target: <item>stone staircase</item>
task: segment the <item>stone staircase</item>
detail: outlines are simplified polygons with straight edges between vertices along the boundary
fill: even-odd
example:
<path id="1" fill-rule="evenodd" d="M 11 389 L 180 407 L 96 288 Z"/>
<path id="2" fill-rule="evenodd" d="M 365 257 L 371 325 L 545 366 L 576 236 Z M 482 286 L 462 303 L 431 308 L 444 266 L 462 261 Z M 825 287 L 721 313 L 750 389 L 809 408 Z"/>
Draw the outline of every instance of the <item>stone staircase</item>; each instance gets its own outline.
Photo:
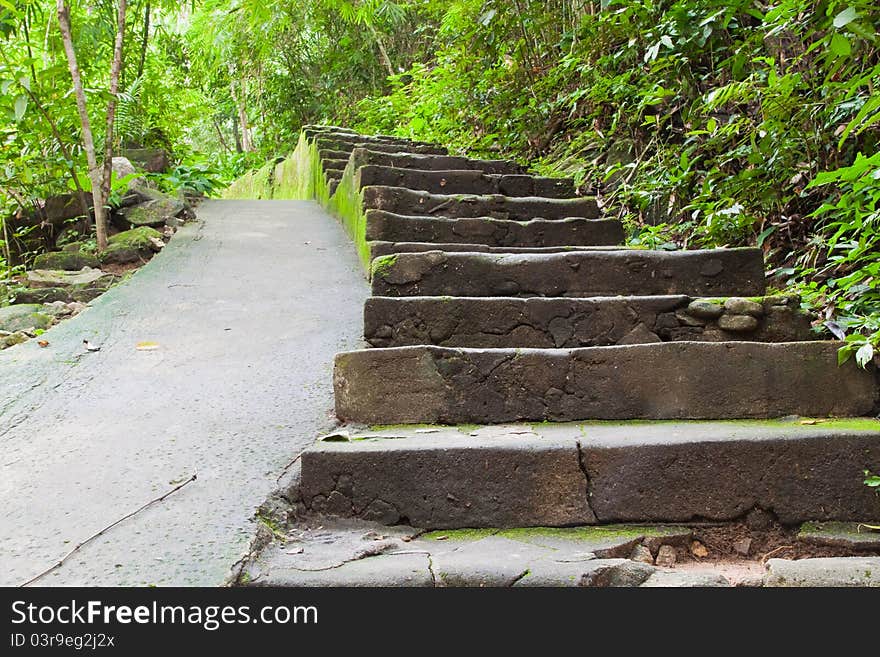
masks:
<path id="1" fill-rule="evenodd" d="M 443 147 L 384 136 L 362 136 L 341 128 L 313 126 L 304 129 L 298 149 L 313 159 L 311 184 L 350 233 L 363 258 L 373 295 L 365 306 L 364 334 L 369 348 L 337 355 L 334 377 L 336 413 L 348 426 L 303 453 L 298 505 L 302 511 L 425 528 L 565 526 L 617 522 L 649 523 L 736 520 L 758 511 L 789 525 L 809 520 L 860 520 L 880 516 L 880 502 L 862 483 L 864 470 L 880 471 L 880 432 L 875 420 L 879 391 L 875 372 L 837 361 L 839 342 L 815 340 L 798 298 L 766 294 L 762 251 L 748 247 L 673 252 L 625 248 L 623 226 L 603 216 L 594 194 L 579 195 L 572 180 L 529 176 L 514 162 L 451 157 Z"/>

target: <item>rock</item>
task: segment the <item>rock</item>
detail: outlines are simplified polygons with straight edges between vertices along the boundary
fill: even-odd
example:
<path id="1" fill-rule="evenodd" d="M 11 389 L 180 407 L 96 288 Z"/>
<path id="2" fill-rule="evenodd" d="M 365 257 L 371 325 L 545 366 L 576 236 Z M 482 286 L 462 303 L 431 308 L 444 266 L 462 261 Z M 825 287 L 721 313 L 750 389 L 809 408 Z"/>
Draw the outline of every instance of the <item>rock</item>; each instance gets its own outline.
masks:
<path id="1" fill-rule="evenodd" d="M 640 323 L 620 340 L 618 342 L 619 345 L 654 343 L 661 342 L 661 339 L 647 328 L 644 323 Z"/>
<path id="2" fill-rule="evenodd" d="M 66 250 L 41 254 L 36 257 L 33 264 L 34 269 L 45 270 L 55 270 L 78 271 L 85 267 L 92 267 L 97 268 L 99 264 L 97 257 L 89 253 L 64 249 Z"/>
<path id="3" fill-rule="evenodd" d="M 152 201 L 123 210 L 124 220 L 135 227 L 146 226 L 159 226 L 163 225 L 185 209 L 185 205 L 182 201 L 170 197 L 166 199 Z"/>
<path id="4" fill-rule="evenodd" d="M 129 175 L 135 175 L 137 171 L 128 158 L 119 156 L 112 158 L 112 172 L 115 179 L 117 180 Z"/>
<path id="5" fill-rule="evenodd" d="M 650 576 L 640 587 L 684 588 L 703 587 L 731 587 L 730 583 L 722 574 L 704 571 L 677 571 L 673 572 L 657 571 Z"/>
<path id="6" fill-rule="evenodd" d="M 702 319 L 691 315 L 681 310 L 675 311 L 675 316 L 682 325 L 690 327 L 699 327 L 704 326 L 706 322 Z"/>
<path id="7" fill-rule="evenodd" d="M 736 332 L 750 332 L 758 329 L 758 321 L 754 316 L 748 315 L 731 315 L 725 314 L 718 319 L 718 326 L 725 331 Z"/>
<path id="8" fill-rule="evenodd" d="M 724 307 L 720 304 L 704 299 L 694 299 L 687 307 L 688 314 L 694 317 L 705 319 L 715 319 L 721 316 L 724 312 Z"/>
<path id="9" fill-rule="evenodd" d="M 88 308 L 86 304 L 78 301 L 74 301 L 67 304 L 67 306 L 71 313 L 73 315 L 77 314 L 86 308 Z"/>
<path id="10" fill-rule="evenodd" d="M 63 250 L 72 250 L 77 251 L 81 250 L 83 245 L 82 240 L 84 236 L 83 232 L 79 228 L 70 226 L 63 229 L 58 233 L 55 239 L 55 245 Z"/>
<path id="11" fill-rule="evenodd" d="M 44 307 L 40 304 L 16 304 L 0 309 L 0 330 L 14 333 L 31 329 L 47 329 L 53 324 L 53 317 L 44 312 Z"/>
<path id="12" fill-rule="evenodd" d="M 733 548 L 736 553 L 742 556 L 748 556 L 750 552 L 752 542 L 752 538 L 746 537 L 733 542 Z"/>
<path id="13" fill-rule="evenodd" d="M 50 303 L 44 303 L 43 306 L 45 312 L 54 316 L 57 317 L 67 316 L 73 314 L 69 304 L 63 301 L 55 301 Z"/>
<path id="14" fill-rule="evenodd" d="M 704 558 L 708 556 L 709 552 L 705 545 L 698 540 L 694 540 L 691 544 L 690 550 L 693 555 L 698 558 Z"/>
<path id="15" fill-rule="evenodd" d="M 763 317 L 764 311 L 762 304 L 745 298 L 737 297 L 730 297 L 725 301 L 724 306 L 727 313 L 734 315 L 750 315 L 756 317 Z"/>
<path id="16" fill-rule="evenodd" d="M 622 561 L 608 560 L 593 571 L 583 575 L 578 585 L 584 587 L 628 587 L 639 586 L 649 578 L 656 571 L 653 567 L 647 564 L 635 561 Z"/>
<path id="17" fill-rule="evenodd" d="M 10 295 L 8 286 L 6 284 L 0 283 L 0 308 L 7 304 Z"/>
<path id="18" fill-rule="evenodd" d="M 17 303 L 28 304 L 45 304 L 55 302 L 66 302 L 70 300 L 70 295 L 68 289 L 59 287 L 37 288 L 26 288 L 17 288 L 15 291 L 15 298 Z"/>
<path id="19" fill-rule="evenodd" d="M 35 270 L 27 272 L 28 287 L 41 288 L 55 287 L 59 288 L 76 287 L 80 288 L 101 287 L 105 289 L 113 282 L 114 276 L 95 268 L 85 267 L 77 272 L 71 272 L 60 270 Z"/>
<path id="20" fill-rule="evenodd" d="M 793 561 L 782 559 L 770 559 L 767 564 L 767 573 L 763 584 L 768 587 L 880 587 L 880 557 L 832 557 L 830 558 L 810 558 Z"/>
<path id="21" fill-rule="evenodd" d="M 639 544 L 634 547 L 629 557 L 631 560 L 648 564 L 653 564 L 654 560 L 650 550 L 646 546 Z"/>
<path id="22" fill-rule="evenodd" d="M 108 248 L 99 255 L 102 263 L 122 264 L 148 260 L 157 249 L 157 241 L 161 243 L 162 233 L 150 227 L 144 226 L 119 233 L 109 238 L 108 243 Z"/>
<path id="23" fill-rule="evenodd" d="M 18 332 L 7 335 L 1 339 L 0 344 L 2 344 L 2 348 L 7 348 L 24 342 L 28 340 L 29 336 L 22 332 Z"/>
<path id="24" fill-rule="evenodd" d="M 151 173 L 161 173 L 167 171 L 170 166 L 170 160 L 168 152 L 160 148 L 138 148 L 136 149 L 124 149 L 122 153 L 128 161 L 132 162 L 145 171 Z"/>
<path id="25" fill-rule="evenodd" d="M 68 220 L 82 216 L 82 209 L 80 199 L 78 193 L 69 193 L 50 197 L 46 199 L 43 209 L 46 221 L 53 225 L 59 226 Z M 92 195 L 89 193 L 85 193 L 86 201 L 87 205 L 92 206 Z"/>
<path id="26" fill-rule="evenodd" d="M 662 545 L 659 549 L 655 562 L 657 566 L 664 567 L 670 567 L 674 566 L 677 560 L 677 554 L 675 548 L 670 545 Z"/>

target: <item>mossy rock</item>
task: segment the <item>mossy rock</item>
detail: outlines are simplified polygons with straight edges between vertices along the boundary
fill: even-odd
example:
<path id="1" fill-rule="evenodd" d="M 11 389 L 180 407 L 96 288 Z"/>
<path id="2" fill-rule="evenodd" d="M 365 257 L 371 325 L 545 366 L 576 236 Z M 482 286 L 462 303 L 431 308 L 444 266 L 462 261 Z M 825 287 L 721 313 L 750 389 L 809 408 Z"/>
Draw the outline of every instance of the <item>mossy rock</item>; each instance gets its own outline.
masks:
<path id="1" fill-rule="evenodd" d="M 148 260 L 157 249 L 152 239 L 162 239 L 162 233 L 150 227 L 144 226 L 119 233 L 109 238 L 107 248 L 100 255 L 101 263 L 122 264 Z"/>
<path id="2" fill-rule="evenodd" d="M 144 204 L 124 209 L 123 214 L 125 221 L 135 227 L 148 226 L 161 226 L 181 213 L 186 207 L 185 202 L 173 197 L 166 197 L 160 199 L 152 200 Z"/>
<path id="3" fill-rule="evenodd" d="M 43 306 L 39 304 L 16 304 L 4 308 L 0 308 L 0 330 L 10 332 L 14 332 L 32 329 L 45 329 L 50 327 L 53 322 L 53 317 L 43 311 Z"/>
<path id="4" fill-rule="evenodd" d="M 71 299 L 69 289 L 60 287 L 36 288 L 21 287 L 13 289 L 13 294 L 18 304 L 34 304 L 51 303 L 57 301 L 69 302 Z"/>
<path id="5" fill-rule="evenodd" d="M 98 258 L 91 254 L 79 250 L 73 251 L 64 250 L 64 251 L 51 252 L 38 255 L 35 259 L 33 265 L 34 269 L 49 270 L 79 271 L 84 267 L 98 268 L 99 264 Z"/>
<path id="6" fill-rule="evenodd" d="M 102 287 L 106 289 L 115 280 L 113 275 L 94 268 L 85 268 L 80 271 L 73 272 L 62 270 L 33 270 L 27 272 L 28 287 L 35 288 L 71 288 Z"/>

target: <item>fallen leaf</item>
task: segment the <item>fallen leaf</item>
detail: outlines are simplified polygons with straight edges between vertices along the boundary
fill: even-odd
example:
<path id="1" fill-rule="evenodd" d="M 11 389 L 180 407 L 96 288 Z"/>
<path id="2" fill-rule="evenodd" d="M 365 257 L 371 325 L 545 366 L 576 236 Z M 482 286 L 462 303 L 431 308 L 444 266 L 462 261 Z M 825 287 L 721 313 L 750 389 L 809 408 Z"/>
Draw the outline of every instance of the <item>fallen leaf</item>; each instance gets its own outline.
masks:
<path id="1" fill-rule="evenodd" d="M 449 538 L 448 535 L 443 535 L 435 537 L 435 540 L 439 541 L 446 540 Z"/>
<path id="2" fill-rule="evenodd" d="M 328 434 L 319 438 L 320 441 L 329 442 L 348 442 L 351 440 L 350 433 L 346 430 L 340 430 Z"/>
<path id="3" fill-rule="evenodd" d="M 47 347 L 49 346 L 49 342 L 45 340 L 40 340 L 39 342 L 38 340 L 38 345 L 43 348 Z"/>
<path id="4" fill-rule="evenodd" d="M 303 547 L 298 547 L 286 551 L 286 554 L 291 554 L 289 555 L 297 554 L 301 554 L 305 551 Z"/>
<path id="5" fill-rule="evenodd" d="M 147 341 L 143 341 L 136 344 L 136 350 L 143 351 L 150 351 L 159 349 L 159 344 L 155 342 Z"/>

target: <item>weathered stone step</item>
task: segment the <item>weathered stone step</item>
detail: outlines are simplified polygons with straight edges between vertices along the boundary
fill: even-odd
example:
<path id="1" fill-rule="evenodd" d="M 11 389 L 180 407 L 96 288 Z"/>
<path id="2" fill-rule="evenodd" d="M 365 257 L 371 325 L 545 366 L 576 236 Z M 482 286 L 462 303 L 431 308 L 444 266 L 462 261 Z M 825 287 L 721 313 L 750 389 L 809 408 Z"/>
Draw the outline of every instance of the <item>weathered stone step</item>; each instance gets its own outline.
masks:
<path id="1" fill-rule="evenodd" d="M 332 179 L 341 179 L 344 172 L 344 168 L 331 168 L 325 167 L 323 171 L 325 178 L 329 180 Z"/>
<path id="2" fill-rule="evenodd" d="M 543 178 L 522 174 L 488 174 L 478 170 L 461 169 L 457 170 L 426 170 L 373 165 L 363 165 L 356 170 L 355 187 L 378 186 L 400 187 L 437 194 L 462 194 L 493 195 L 498 194 L 510 197 L 540 197 L 560 199 L 571 198 L 577 196 L 574 182 L 570 179 Z"/>
<path id="3" fill-rule="evenodd" d="M 357 148 L 352 151 L 355 166 L 373 165 L 426 170 L 447 170 L 454 169 L 479 170 L 489 174 L 525 174 L 525 168 L 514 162 L 507 160 L 482 160 L 456 156 L 442 155 L 427 155 L 412 153 L 391 153 L 375 151 L 369 148 Z"/>
<path id="4" fill-rule="evenodd" d="M 499 296 L 588 297 L 592 296 L 685 294 L 695 296 L 762 295 L 765 289 L 762 252 L 754 247 L 692 251 L 604 250 L 543 254 L 499 254 L 430 252 L 397 254 L 375 259 L 372 265 L 372 291 L 375 296 Z"/>
<path id="5" fill-rule="evenodd" d="M 322 162 L 326 160 L 336 160 L 343 161 L 347 163 L 351 155 L 351 151 L 325 150 L 318 150 L 318 157 Z"/>
<path id="6" fill-rule="evenodd" d="M 498 219 L 513 220 L 530 220 L 535 218 L 560 219 L 571 217 L 599 218 L 599 210 L 595 197 L 583 197 L 568 199 L 555 199 L 532 197 L 507 197 L 500 195 L 445 195 L 411 190 L 399 187 L 370 186 L 362 188 L 363 206 L 364 211 L 375 209 L 403 215 L 446 217 L 454 218 L 487 216 Z"/>
<path id="7" fill-rule="evenodd" d="M 572 217 L 561 219 L 534 219 L 526 221 L 517 221 L 480 217 L 451 218 L 401 215 L 379 210 L 368 210 L 366 214 L 366 239 L 371 241 L 481 244 L 500 247 L 509 246 L 525 247 L 611 245 L 623 243 L 624 231 L 620 221 L 609 219 L 591 219 Z"/>
<path id="8" fill-rule="evenodd" d="M 321 159 L 321 165 L 325 172 L 329 169 L 343 171 L 347 166 L 349 161 L 346 159 L 326 158 L 328 159 Z"/>
<path id="9" fill-rule="evenodd" d="M 523 420 L 558 421 L 597 419 L 698 419 L 771 418 L 795 414 L 813 416 L 860 416 L 875 410 L 878 391 L 873 371 L 862 370 L 851 360 L 837 367 L 838 341 L 777 343 L 737 342 L 670 342 L 571 349 L 475 349 L 421 346 L 366 350 L 337 354 L 334 376 L 336 412 L 341 420 L 368 423 L 497 423 Z"/>
<path id="10" fill-rule="evenodd" d="M 317 138 L 341 141 L 345 143 L 359 144 L 372 145 L 370 144 L 389 145 L 404 147 L 414 146 L 417 147 L 437 147 L 437 145 L 432 143 L 382 135 L 364 135 L 346 131 L 334 131 L 322 130 L 313 132 L 313 136 Z M 309 139 L 309 133 L 305 134 Z"/>
<path id="11" fill-rule="evenodd" d="M 422 253 L 430 251 L 436 251 L 465 253 L 508 254 L 527 253 L 569 253 L 583 251 L 619 251 L 622 247 L 616 245 L 527 247 L 496 247 L 479 244 L 453 243 L 399 242 L 371 241 L 367 243 L 370 254 L 370 260 L 380 257 L 400 253 Z"/>
<path id="12" fill-rule="evenodd" d="M 445 147 L 435 146 L 427 146 L 412 144 L 394 144 L 377 142 L 373 143 L 368 143 L 356 138 L 350 138 L 346 139 L 339 137 L 330 138 L 318 135 L 313 142 L 318 150 L 331 150 L 351 153 L 352 149 L 368 147 L 370 150 L 391 153 L 413 153 L 431 155 L 445 155 L 449 152 Z"/>
<path id="13" fill-rule="evenodd" d="M 880 423 L 870 420 L 851 420 L 806 426 L 796 422 L 709 422 L 510 425 L 493 427 L 377 428 L 346 442 L 320 442 L 302 453 L 301 503 L 310 511 L 431 529 L 569 525 L 622 522 L 725 521 L 744 518 L 749 512 L 772 513 L 785 525 L 812 520 L 862 520 L 877 516 L 877 497 L 861 482 L 863 470 L 880 471 Z"/>
<path id="14" fill-rule="evenodd" d="M 813 340 L 810 316 L 800 310 L 798 297 L 772 296 L 756 301 L 734 298 L 726 300 L 696 299 L 683 295 L 575 298 L 370 297 L 365 304 L 364 333 L 367 342 L 374 347 L 395 347 L 419 345 L 488 348 L 569 348 L 691 340 L 705 341 L 746 340 L 760 342 L 791 342 Z"/>

